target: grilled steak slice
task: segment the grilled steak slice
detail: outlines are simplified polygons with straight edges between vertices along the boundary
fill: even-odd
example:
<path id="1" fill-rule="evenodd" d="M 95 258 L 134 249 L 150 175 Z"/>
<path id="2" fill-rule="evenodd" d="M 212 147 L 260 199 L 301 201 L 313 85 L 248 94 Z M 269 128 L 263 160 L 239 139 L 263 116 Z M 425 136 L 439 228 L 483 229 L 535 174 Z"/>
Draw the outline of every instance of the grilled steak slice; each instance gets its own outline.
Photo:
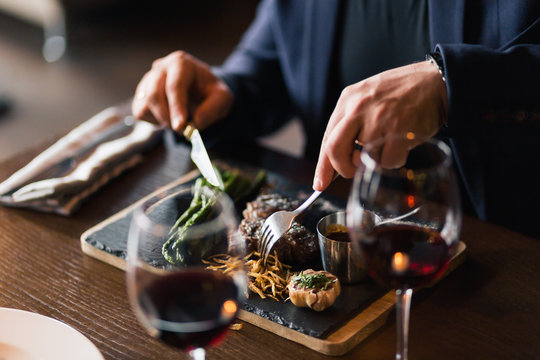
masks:
<path id="1" fill-rule="evenodd" d="M 265 219 L 273 213 L 277 211 L 284 210 L 293 210 L 299 206 L 300 202 L 298 201 L 293 201 L 290 199 L 281 195 L 274 193 L 266 194 L 259 195 L 254 201 L 246 203 L 246 208 L 243 212 L 243 217 L 249 219 L 256 219 L 261 218 Z"/>
<path id="2" fill-rule="evenodd" d="M 266 217 L 279 210 L 291 210 L 297 207 L 296 202 L 277 194 L 260 195 L 255 201 L 247 204 L 247 207 L 243 214 L 244 218 L 240 224 L 240 231 L 244 238 L 249 252 L 257 250 L 261 230 Z M 320 257 L 318 241 L 316 237 L 313 233 L 303 226 L 295 222 L 291 228 L 274 246 L 272 251 L 277 253 L 279 260 L 285 263 L 293 265 L 298 265 L 307 264 L 316 260 Z"/>
<path id="3" fill-rule="evenodd" d="M 258 243 L 261 229 L 265 219 L 261 218 L 245 218 L 240 221 L 239 229 L 242 236 L 246 242 L 247 252 L 257 251 L 258 247 Z"/>

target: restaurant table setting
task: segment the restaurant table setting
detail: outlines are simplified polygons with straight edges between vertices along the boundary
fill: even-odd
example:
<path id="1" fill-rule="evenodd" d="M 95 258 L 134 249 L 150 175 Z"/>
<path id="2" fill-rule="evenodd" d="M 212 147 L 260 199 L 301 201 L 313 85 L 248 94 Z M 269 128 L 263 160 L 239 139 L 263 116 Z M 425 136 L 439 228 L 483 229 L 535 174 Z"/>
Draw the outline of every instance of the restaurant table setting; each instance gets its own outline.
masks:
<path id="1" fill-rule="evenodd" d="M 320 258 L 310 265 L 317 270 L 334 270 L 341 281 L 341 294 L 332 306 L 321 312 L 295 306 L 290 300 L 263 299 L 254 293 L 234 301 L 238 309 L 224 299 L 221 320 L 225 311 L 235 312 L 237 327 L 219 335 L 219 341 L 174 343 L 186 352 L 163 345 L 147 334 L 160 338 L 161 331 L 148 316 L 141 316 L 139 290 L 149 285 L 145 283 L 126 289 L 125 272 L 128 268 L 129 237 L 134 236 L 134 214 L 153 199 L 164 205 L 164 199 L 179 189 L 193 189 L 201 175 L 191 159 L 200 164 L 200 154 L 193 157 L 199 132 L 187 134 L 193 145 L 173 141 L 162 128 L 133 119 L 125 103 L 104 110 L 50 145 L 38 147 L 0 165 L 0 209 L 0 255 L 4 261 L 0 267 L 0 320 L 18 316 L 22 327 L 36 327 L 52 334 L 51 346 L 56 340 L 71 341 L 81 349 L 79 359 L 105 359 L 182 358 L 189 354 L 200 360 L 203 355 L 194 349 L 206 347 L 208 358 L 273 358 L 392 358 L 396 347 L 395 294 L 371 279 L 363 263 L 356 262 L 358 274 L 350 278 L 352 260 L 348 259 L 348 270 L 332 267 L 330 249 L 339 249 L 325 236 L 328 219 L 345 227 L 345 212 L 353 182 L 340 178 L 306 211 L 301 221 L 315 236 L 321 248 Z M 537 281 L 539 267 L 534 257 L 540 253 L 534 239 L 465 216 L 461 232 L 443 220 L 440 229 L 442 234 L 453 230 L 451 247 L 432 282 L 422 283 L 412 303 L 409 348 L 410 358 L 530 358 L 540 350 L 538 319 L 540 314 L 536 300 L 540 293 L 538 285 L 529 285 L 521 276 L 530 272 Z M 310 196 L 314 164 L 253 146 L 253 150 L 223 148 L 205 150 L 202 146 L 218 178 L 216 185 L 221 189 L 223 171 L 239 171 L 253 180 L 262 170 L 266 183 L 272 191 L 302 202 Z M 0 322 L 0 360 L 35 359 L 37 350 L 44 360 L 56 357 L 19 342 L 16 334 L 8 338 L 4 320 Z M 404 215 L 403 222 L 421 219 L 433 226 L 440 218 L 427 217 L 427 204 L 420 206 L 409 198 L 408 210 L 401 213 L 392 205 L 389 218 Z M 389 219 L 377 203 L 378 215 L 371 213 L 372 227 Z M 334 250 L 349 257 L 359 249 L 346 242 L 348 251 Z M 242 207 L 236 203 L 236 222 L 242 217 Z M 508 321 L 508 329 L 497 321 L 500 315 Z M 502 265 L 510 266 L 506 273 L 499 273 Z M 458 215 L 451 214 L 441 217 L 446 221 Z M 188 331 L 170 323 L 180 333 Z M 160 272 L 149 269 L 151 277 Z M 150 267 L 161 268 L 151 261 Z M 495 257 L 494 252 L 505 252 Z"/>
<path id="2" fill-rule="evenodd" d="M 387 290 L 378 286 L 364 277 L 343 288 L 342 293 L 334 306 L 320 313 L 294 306 L 290 301 L 285 302 L 259 298 L 255 293 L 245 301 L 238 316 L 243 320 L 322 353 L 333 355 L 339 355 L 347 352 L 382 324 L 395 304 L 392 294 L 387 294 Z M 85 231 L 81 236 L 81 245 L 84 253 L 121 269 L 126 269 L 127 243 L 126 234 L 129 228 L 133 213 L 141 203 L 163 191 L 184 184 L 191 184 L 199 174 L 197 170 L 175 180 Z M 344 209 L 344 201 L 336 197 L 324 196 L 310 209 L 303 220 L 309 228 L 315 229 L 318 220 L 327 215 Z M 304 197 L 310 192 L 308 187 L 294 182 L 274 172 L 267 172 L 267 179 L 275 188 L 284 192 Z M 462 243 L 448 271 L 454 269 L 464 258 L 465 247 Z M 314 264 L 321 269 L 323 264 Z"/>

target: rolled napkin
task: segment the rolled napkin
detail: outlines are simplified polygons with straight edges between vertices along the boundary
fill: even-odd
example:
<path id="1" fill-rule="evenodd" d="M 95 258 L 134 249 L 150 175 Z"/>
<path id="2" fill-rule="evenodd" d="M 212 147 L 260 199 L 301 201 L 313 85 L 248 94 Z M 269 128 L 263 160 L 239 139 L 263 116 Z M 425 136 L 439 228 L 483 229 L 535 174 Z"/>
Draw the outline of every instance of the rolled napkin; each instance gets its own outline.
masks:
<path id="1" fill-rule="evenodd" d="M 130 106 L 127 102 L 120 105 L 107 108 L 74 129 L 0 184 L 0 203 L 5 205 L 31 208 L 37 210 L 65 215 L 69 215 L 76 211 L 83 201 L 113 178 L 142 161 L 144 152 L 158 143 L 162 138 L 162 128 L 143 121 L 135 120 L 130 114 Z"/>

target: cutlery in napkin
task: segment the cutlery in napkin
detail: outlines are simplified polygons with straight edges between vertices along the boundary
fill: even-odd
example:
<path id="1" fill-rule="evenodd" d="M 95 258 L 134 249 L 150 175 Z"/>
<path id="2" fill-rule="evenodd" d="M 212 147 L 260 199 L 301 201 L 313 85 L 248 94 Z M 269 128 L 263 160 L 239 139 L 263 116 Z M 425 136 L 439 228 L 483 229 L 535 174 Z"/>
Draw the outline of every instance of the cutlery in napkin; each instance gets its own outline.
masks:
<path id="1" fill-rule="evenodd" d="M 162 128 L 143 121 L 135 120 L 130 114 L 130 104 L 126 103 L 110 107 L 100 112 L 74 129 L 0 184 L 0 203 L 5 205 L 31 208 L 37 210 L 65 215 L 70 215 L 79 207 L 84 200 L 112 179 L 142 161 L 144 152 L 158 143 L 162 138 Z"/>

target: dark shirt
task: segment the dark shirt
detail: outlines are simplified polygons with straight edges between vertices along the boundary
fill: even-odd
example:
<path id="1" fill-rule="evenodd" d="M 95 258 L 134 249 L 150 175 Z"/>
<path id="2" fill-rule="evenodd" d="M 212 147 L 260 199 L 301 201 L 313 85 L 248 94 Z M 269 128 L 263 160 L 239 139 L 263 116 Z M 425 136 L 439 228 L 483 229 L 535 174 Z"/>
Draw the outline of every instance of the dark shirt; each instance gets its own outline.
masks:
<path id="1" fill-rule="evenodd" d="M 339 25 L 335 37 L 334 47 L 327 87 L 328 89 L 325 111 L 325 119 L 329 118 L 343 89 L 347 86 L 358 82 L 386 70 L 424 60 L 430 48 L 428 9 L 428 0 L 344 0 L 340 3 L 339 16 Z M 308 143 L 306 147 L 305 157 L 317 159 L 323 134 L 326 127 L 326 122 L 315 125 L 311 124 L 308 130 Z"/>
<path id="2" fill-rule="evenodd" d="M 340 84 L 344 87 L 386 70 L 424 60 L 426 54 L 430 49 L 428 13 L 428 0 L 348 0 L 344 6 L 339 67 Z"/>

